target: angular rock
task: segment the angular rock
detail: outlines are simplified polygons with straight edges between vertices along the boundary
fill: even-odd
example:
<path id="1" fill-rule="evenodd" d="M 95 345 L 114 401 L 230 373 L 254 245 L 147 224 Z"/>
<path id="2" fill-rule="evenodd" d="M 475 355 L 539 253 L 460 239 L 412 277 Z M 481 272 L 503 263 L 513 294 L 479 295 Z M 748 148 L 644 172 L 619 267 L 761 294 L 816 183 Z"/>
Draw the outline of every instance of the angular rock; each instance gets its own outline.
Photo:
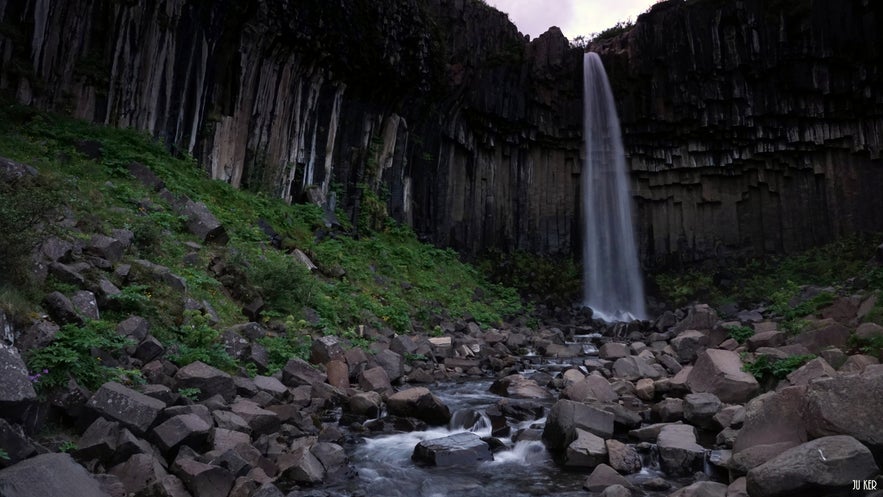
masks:
<path id="1" fill-rule="evenodd" d="M 839 495 L 853 488 L 853 481 L 871 479 L 877 474 L 879 470 L 869 449 L 850 436 L 841 435 L 820 438 L 800 445 L 784 452 L 749 471 L 747 477 L 747 492 L 752 497 L 781 497 L 803 495 Z"/>
<path id="2" fill-rule="evenodd" d="M 6 451 L 7 459 L 0 462 L 0 466 L 11 465 L 32 456 L 38 450 L 27 436 L 19 425 L 10 424 L 6 419 L 0 418 L 0 446 Z"/>
<path id="3" fill-rule="evenodd" d="M 116 328 L 117 333 L 122 336 L 131 338 L 137 344 L 148 336 L 150 326 L 149 321 L 142 317 L 138 316 L 130 316 L 130 317 L 120 322 Z"/>
<path id="4" fill-rule="evenodd" d="M 612 467 L 602 463 L 598 465 L 586 479 L 582 487 L 590 492 L 601 492 L 609 487 L 618 485 L 624 488 L 628 491 L 634 489 L 633 485 L 621 475 Z"/>
<path id="5" fill-rule="evenodd" d="M 728 489 L 727 485 L 721 483 L 709 481 L 700 481 L 684 487 L 673 493 L 668 497 L 728 497 Z"/>
<path id="6" fill-rule="evenodd" d="M 684 418 L 686 422 L 703 429 L 714 429 L 716 425 L 713 418 L 722 409 L 722 402 L 713 393 L 700 393 L 688 394 L 684 399 Z"/>
<path id="7" fill-rule="evenodd" d="M 327 377 L 321 372 L 312 367 L 309 363 L 298 358 L 293 358 L 288 361 L 282 371 L 282 382 L 289 387 L 295 387 L 305 385 L 311 386 L 317 383 L 324 383 Z"/>
<path id="8" fill-rule="evenodd" d="M 180 210 L 180 213 L 187 218 L 186 225 L 189 232 L 197 236 L 202 243 L 224 245 L 229 241 L 229 237 L 225 229 L 218 219 L 210 212 L 204 203 L 187 200 Z"/>
<path id="9" fill-rule="evenodd" d="M 565 466 L 569 467 L 594 468 L 599 465 L 607 462 L 608 456 L 606 445 L 604 439 L 579 428 L 575 429 L 576 437 L 567 447 L 565 451 Z"/>
<path id="10" fill-rule="evenodd" d="M 567 386 L 563 393 L 563 397 L 574 401 L 583 402 L 593 400 L 601 402 L 614 402 L 619 399 L 619 395 L 615 392 L 608 381 L 600 375 L 595 374 L 591 374 Z"/>
<path id="11" fill-rule="evenodd" d="M 643 378 L 657 379 L 661 376 L 660 372 L 648 364 L 645 359 L 638 356 L 631 356 L 618 359 L 614 362 L 613 371 L 615 377 L 630 381 L 634 381 Z"/>
<path id="12" fill-rule="evenodd" d="M 152 434 L 157 446 L 165 453 L 170 454 L 182 445 L 186 445 L 198 451 L 203 450 L 207 443 L 212 426 L 195 414 L 183 414 L 172 417 L 154 428 Z"/>
<path id="13" fill-rule="evenodd" d="M 86 404 L 99 415 L 111 420 L 116 421 L 128 428 L 138 435 L 143 435 L 153 424 L 159 414 L 166 406 L 164 402 L 137 392 L 116 382 L 108 382 L 101 386 Z"/>
<path id="14" fill-rule="evenodd" d="M 349 377 L 349 370 L 347 364 L 341 360 L 333 360 L 326 363 L 327 382 L 334 387 L 341 389 L 345 389 L 350 386 Z"/>
<path id="15" fill-rule="evenodd" d="M 360 388 L 367 391 L 372 391 L 381 393 L 391 391 L 392 387 L 388 376 L 385 369 L 379 366 L 377 367 L 365 370 L 360 374 L 358 379 Z"/>
<path id="16" fill-rule="evenodd" d="M 278 480 L 309 484 L 313 484 L 321 482 L 325 477 L 325 470 L 322 464 L 307 447 L 300 447 L 292 452 L 280 455 L 277 460 L 277 464 L 279 468 L 279 475 Z"/>
<path id="17" fill-rule="evenodd" d="M 806 424 L 807 432 L 811 438 L 833 435 L 850 435 L 875 450 L 883 450 L 883 423 L 880 418 L 883 411 L 883 370 L 858 375 L 844 375 L 831 378 L 818 379 L 807 386 L 802 416 Z"/>
<path id="18" fill-rule="evenodd" d="M 47 311 L 54 321 L 60 325 L 69 324 L 74 324 L 81 325 L 83 322 L 82 318 L 78 315 L 73 304 L 70 299 L 60 292 L 56 291 L 44 296 L 43 303 Z"/>
<path id="19" fill-rule="evenodd" d="M 504 397 L 519 399 L 544 399 L 551 398 L 551 394 L 544 388 L 540 386 L 533 380 L 526 378 L 519 374 L 513 374 L 497 380 L 493 383 L 489 389 L 491 392 Z"/>
<path id="20" fill-rule="evenodd" d="M 74 461 L 70 455 L 63 453 L 47 453 L 22 461 L 7 468 L 0 470 L 0 493 L 5 497 L 110 497 L 101 488 L 97 480 L 90 475 L 85 469 Z"/>
<path id="21" fill-rule="evenodd" d="M 784 332 L 777 330 L 771 330 L 757 333 L 749 338 L 747 343 L 750 351 L 754 351 L 761 347 L 778 347 L 785 344 L 787 336 Z"/>
<path id="22" fill-rule="evenodd" d="M 313 341 L 311 345 L 311 350 L 309 362 L 313 364 L 324 364 L 332 360 L 344 360 L 345 356 L 344 350 L 341 346 L 337 337 L 328 335 L 318 338 Z"/>
<path id="23" fill-rule="evenodd" d="M 642 460 L 640 455 L 634 447 L 623 443 L 615 439 L 610 439 L 605 441 L 607 449 L 609 466 L 618 472 L 626 474 L 631 474 L 639 472 L 642 467 Z"/>
<path id="24" fill-rule="evenodd" d="M 310 451 L 321 463 L 327 475 L 331 475 L 338 474 L 346 465 L 348 460 L 345 450 L 338 444 L 326 442 L 320 442 L 310 447 Z"/>
<path id="25" fill-rule="evenodd" d="M 187 458 L 183 458 L 179 456 L 173 466 L 173 472 L 181 479 L 188 490 L 192 493 L 193 497 L 223 497 L 228 495 L 235 479 L 231 473 L 226 469 Z"/>
<path id="26" fill-rule="evenodd" d="M 553 406 L 548 416 L 542 437 L 548 448 L 553 451 L 565 449 L 577 436 L 577 428 L 590 432 L 604 439 L 612 437 L 614 426 L 614 414 L 593 406 L 568 400 L 559 400 Z"/>
<path id="27" fill-rule="evenodd" d="M 402 377 L 404 373 L 404 361 L 402 356 L 388 349 L 384 349 L 376 354 L 374 358 L 378 365 L 382 367 L 386 372 L 390 381 L 394 383 Z"/>
<path id="28" fill-rule="evenodd" d="M 804 346 L 808 349 L 810 353 L 817 354 L 822 350 L 829 347 L 846 348 L 848 339 L 850 335 L 850 329 L 836 322 L 832 319 L 824 319 L 812 324 L 810 329 L 803 332 L 793 339 L 793 343 L 799 344 Z"/>
<path id="29" fill-rule="evenodd" d="M 682 332 L 672 339 L 670 343 L 676 354 L 677 360 L 682 364 L 690 363 L 695 360 L 700 350 L 708 345 L 708 336 L 700 331 L 690 329 Z"/>
<path id="30" fill-rule="evenodd" d="M 756 379 L 749 373 L 743 371 L 740 356 L 734 352 L 718 349 L 707 349 L 699 354 L 698 358 L 686 381 L 690 389 L 695 393 L 709 392 L 714 394 L 722 401 L 728 403 L 744 403 L 758 392 L 759 386 Z"/>
<path id="31" fill-rule="evenodd" d="M 4 344 L 0 344 L 0 385 L 0 416 L 10 419 L 18 419 L 26 407 L 37 399 L 33 384 L 29 377 L 27 369 L 18 351 L 14 348 Z"/>
<path id="32" fill-rule="evenodd" d="M 834 377 L 838 373 L 828 363 L 825 359 L 818 357 L 809 361 L 796 370 L 791 372 L 787 376 L 788 381 L 793 385 L 805 385 L 818 378 L 825 377 Z"/>
<path id="33" fill-rule="evenodd" d="M 178 370 L 175 376 L 179 389 L 186 388 L 199 388 L 198 399 L 205 399 L 215 395 L 219 395 L 227 401 L 231 400 L 236 396 L 236 391 L 233 379 L 230 375 L 212 366 L 210 366 L 200 361 L 196 361 Z"/>
<path id="34" fill-rule="evenodd" d="M 614 360 L 630 356 L 628 347 L 626 344 L 617 342 L 606 342 L 598 349 L 598 354 L 600 358 L 608 360 Z"/>
<path id="35" fill-rule="evenodd" d="M 79 290 L 74 293 L 70 299 L 75 311 L 83 318 L 91 320 L 96 320 L 100 319 L 100 314 L 96 297 L 92 292 L 84 290 Z"/>
<path id="36" fill-rule="evenodd" d="M 358 393 L 350 397 L 349 402 L 349 408 L 352 413 L 365 416 L 369 418 L 375 418 L 379 416 L 382 404 L 382 399 L 379 393 L 372 391 L 367 392 Z"/>
<path id="37" fill-rule="evenodd" d="M 446 425 L 451 419 L 451 413 L 447 406 L 427 389 L 423 387 L 416 387 L 407 389 L 394 394 L 387 399 L 388 412 L 392 415 L 413 417 L 434 425 Z"/>
<path id="38" fill-rule="evenodd" d="M 164 497 L 169 494 L 162 492 L 163 484 L 170 476 L 157 459 L 148 454 L 134 454 L 128 460 L 109 469 L 108 473 L 117 477 L 123 485 L 128 494 L 143 495 L 156 495 Z"/>
<path id="39" fill-rule="evenodd" d="M 429 440 L 425 440 L 417 444 L 412 455 L 412 460 L 436 466 L 473 466 L 480 461 L 494 460 L 489 445 L 477 435 L 471 432 L 463 432 L 451 436 Z"/>
<path id="40" fill-rule="evenodd" d="M 687 317 L 676 323 L 673 329 L 674 333 L 679 333 L 688 330 L 708 331 L 714 328 L 715 324 L 720 320 L 716 311 L 706 304 L 699 304 L 691 307 L 688 312 Z"/>
<path id="41" fill-rule="evenodd" d="M 107 260 L 113 263 L 118 262 L 122 259 L 124 250 L 123 244 L 117 239 L 103 235 L 93 235 L 88 245 L 84 248 L 84 252 Z"/>
<path id="42" fill-rule="evenodd" d="M 275 412 L 264 409 L 254 402 L 249 400 L 241 399 L 230 406 L 230 410 L 247 422 L 253 433 L 257 435 L 273 433 L 279 429 L 281 423 L 279 417 Z"/>
<path id="43" fill-rule="evenodd" d="M 669 424 L 662 428 L 657 439 L 657 446 L 659 453 L 660 467 L 667 474 L 673 476 L 691 474 L 702 469 L 705 455 L 705 449 L 697 443 L 694 429 L 691 425 L 675 424 Z"/>

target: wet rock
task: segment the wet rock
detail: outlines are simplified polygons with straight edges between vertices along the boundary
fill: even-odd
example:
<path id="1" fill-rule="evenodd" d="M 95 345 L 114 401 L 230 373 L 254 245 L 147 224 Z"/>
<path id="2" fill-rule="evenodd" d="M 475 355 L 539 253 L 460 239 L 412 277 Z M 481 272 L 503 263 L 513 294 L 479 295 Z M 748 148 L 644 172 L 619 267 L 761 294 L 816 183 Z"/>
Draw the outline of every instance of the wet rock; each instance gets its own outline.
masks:
<path id="1" fill-rule="evenodd" d="M 205 399 L 215 395 L 219 395 L 227 401 L 232 400 L 236 394 L 233 378 L 228 374 L 212 366 L 206 364 L 200 361 L 196 361 L 179 369 L 175 375 L 175 379 L 178 384 L 178 388 L 199 388 L 198 399 Z"/>
<path id="2" fill-rule="evenodd" d="M 604 439 L 610 438 L 613 434 L 614 418 L 613 414 L 596 407 L 568 400 L 560 400 L 554 404 L 549 414 L 543 433 L 543 439 L 550 450 L 564 450 L 577 436 L 577 428 L 590 432 Z"/>
<path id="3" fill-rule="evenodd" d="M 436 466 L 472 466 L 481 461 L 493 460 L 493 456 L 487 443 L 477 435 L 471 432 L 464 432 L 446 437 L 423 441 L 417 444 L 412 455 L 412 459 L 419 462 Z"/>
<path id="4" fill-rule="evenodd" d="M 325 470 L 322 464 L 313 454 L 308 447 L 300 447 L 292 452 L 280 455 L 276 462 L 279 467 L 279 480 L 284 481 L 292 481 L 298 483 L 313 484 L 321 482 L 325 477 Z"/>
<path id="5" fill-rule="evenodd" d="M 548 390 L 538 385 L 534 380 L 526 378 L 519 374 L 513 374 L 497 380 L 492 384 L 489 390 L 491 392 L 504 397 L 519 399 L 547 399 L 552 397 Z"/>
<path id="6" fill-rule="evenodd" d="M 853 481 L 873 478 L 879 470 L 869 449 L 852 437 L 841 435 L 816 439 L 788 450 L 749 471 L 747 477 L 747 491 L 751 497 L 782 497 L 798 495 L 838 495 L 853 487 Z"/>
<path id="7" fill-rule="evenodd" d="M 633 485 L 621 475 L 612 467 L 602 463 L 598 465 L 586 479 L 582 487 L 590 492 L 601 492 L 609 487 L 618 485 L 624 488 L 629 492 L 634 489 Z"/>
<path id="8" fill-rule="evenodd" d="M 101 386 L 97 392 L 89 399 L 87 406 L 99 415 L 111 420 L 116 421 L 128 428 L 138 435 L 144 434 L 153 424 L 159 414 L 166 406 L 164 402 L 135 391 L 116 382 L 108 382 Z"/>
<path id="9" fill-rule="evenodd" d="M 607 462 L 607 450 L 604 439 L 579 428 L 575 428 L 576 437 L 567 447 L 565 451 L 565 466 L 569 467 L 592 468 Z"/>
<path id="10" fill-rule="evenodd" d="M 195 414 L 181 414 L 173 417 L 155 427 L 152 431 L 153 440 L 164 453 L 170 454 L 182 445 L 186 445 L 198 451 L 204 450 L 211 430 L 211 425 Z"/>
<path id="11" fill-rule="evenodd" d="M 697 443 L 694 429 L 691 425 L 675 424 L 669 424 L 662 428 L 657 439 L 657 446 L 659 451 L 660 467 L 667 475 L 688 475 L 701 470 L 704 462 L 705 449 Z"/>
<path id="12" fill-rule="evenodd" d="M 101 488 L 98 482 L 81 466 L 74 461 L 70 455 L 63 453 L 47 453 L 25 460 L 7 468 L 0 470 L 0 487 L 3 497 L 71 497 L 75 496 L 92 497 L 109 497 Z"/>
<path id="13" fill-rule="evenodd" d="M 642 460 L 640 455 L 634 447 L 623 443 L 615 439 L 610 439 L 605 441 L 607 449 L 609 465 L 618 472 L 626 474 L 638 473 L 642 467 Z"/>
<path id="14" fill-rule="evenodd" d="M 721 483 L 709 481 L 700 481 L 680 489 L 669 496 L 670 497 L 728 497 L 728 489 L 727 485 Z"/>
<path id="15" fill-rule="evenodd" d="M 757 393 L 759 386 L 755 378 L 749 373 L 743 371 L 740 356 L 734 352 L 718 349 L 707 349 L 699 354 L 698 358 L 686 381 L 690 389 L 695 393 L 709 392 L 714 394 L 722 401 L 728 403 L 744 403 Z"/>
<path id="16" fill-rule="evenodd" d="M 295 387 L 305 385 L 310 386 L 317 383 L 324 383 L 327 377 L 321 372 L 312 367 L 309 363 L 298 358 L 291 358 L 282 371 L 282 382 L 289 387 Z"/>
<path id="17" fill-rule="evenodd" d="M 382 403 L 382 399 L 379 393 L 372 391 L 367 392 L 358 393 L 350 397 L 349 402 L 349 408 L 352 413 L 370 418 L 375 418 L 379 416 Z"/>
<path id="18" fill-rule="evenodd" d="M 387 400 L 387 407 L 390 415 L 413 417 L 433 425 L 446 425 L 451 419 L 451 414 L 449 409 L 439 398 L 423 387 L 405 389 L 392 395 Z"/>

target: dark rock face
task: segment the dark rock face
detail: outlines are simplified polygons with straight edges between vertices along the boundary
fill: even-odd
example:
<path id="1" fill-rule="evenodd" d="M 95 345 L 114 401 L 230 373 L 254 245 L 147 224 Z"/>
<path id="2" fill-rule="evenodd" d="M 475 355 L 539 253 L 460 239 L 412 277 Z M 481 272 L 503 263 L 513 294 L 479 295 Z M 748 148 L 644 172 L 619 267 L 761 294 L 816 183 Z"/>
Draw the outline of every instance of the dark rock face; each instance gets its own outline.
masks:
<path id="1" fill-rule="evenodd" d="M 478 435 L 470 432 L 464 432 L 442 438 L 423 441 L 416 445 L 412 458 L 416 461 L 438 466 L 467 465 L 473 465 L 484 460 L 493 460 L 493 456 L 487 443 L 482 440 Z"/>
<path id="2" fill-rule="evenodd" d="M 69 454 L 57 453 L 47 453 L 28 459 L 8 468 L 0 470 L 0 492 L 5 497 L 57 497 L 82 496 L 109 497 L 100 487 L 98 482 L 81 466 L 76 463 Z"/>
<path id="3" fill-rule="evenodd" d="M 524 39 L 504 15 L 479 2 L 396 0 L 209 2 L 170 0 L 157 3 L 75 0 L 53 9 L 37 9 L 32 1 L 0 3 L 0 22 L 17 27 L 0 35 L 0 87 L 12 89 L 22 102 L 44 108 L 71 109 L 76 116 L 114 125 L 139 128 L 200 159 L 212 177 L 235 185 L 264 189 L 289 201 L 329 199 L 332 181 L 344 186 L 340 203 L 351 217 L 358 214 L 362 198 L 358 185 L 389 192 L 387 211 L 431 241 L 473 253 L 492 247 L 564 254 L 579 253 L 581 146 L 581 54 L 554 28 L 532 42 Z M 591 47 L 602 54 L 618 102 L 632 175 L 641 258 L 648 264 L 708 258 L 728 254 L 793 251 L 855 231 L 883 230 L 883 169 L 880 164 L 883 106 L 880 102 L 883 6 L 876 2 L 747 2 L 660 1 L 625 34 Z M 17 67 L 34 67 L 25 75 Z"/>

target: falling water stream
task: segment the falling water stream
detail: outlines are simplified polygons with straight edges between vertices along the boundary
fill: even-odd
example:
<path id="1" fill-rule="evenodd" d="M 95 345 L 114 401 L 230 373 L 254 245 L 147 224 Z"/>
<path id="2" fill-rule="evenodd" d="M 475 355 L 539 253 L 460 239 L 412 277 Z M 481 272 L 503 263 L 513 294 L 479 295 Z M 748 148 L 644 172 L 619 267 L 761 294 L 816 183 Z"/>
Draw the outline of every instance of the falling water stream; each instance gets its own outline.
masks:
<path id="1" fill-rule="evenodd" d="M 619 121 L 606 73 L 599 56 L 594 52 L 584 54 L 584 119 L 585 159 L 582 180 L 585 228 L 583 244 L 584 282 L 584 305 L 593 309 L 595 316 L 608 321 L 622 321 L 645 318 L 644 294 L 632 221 L 628 179 Z"/>

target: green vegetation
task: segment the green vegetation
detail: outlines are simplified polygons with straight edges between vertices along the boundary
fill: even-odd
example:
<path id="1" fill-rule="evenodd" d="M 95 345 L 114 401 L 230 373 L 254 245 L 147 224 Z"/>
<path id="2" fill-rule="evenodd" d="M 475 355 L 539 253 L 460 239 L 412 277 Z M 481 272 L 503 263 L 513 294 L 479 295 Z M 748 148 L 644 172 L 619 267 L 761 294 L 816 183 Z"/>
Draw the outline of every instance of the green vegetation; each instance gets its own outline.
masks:
<path id="1" fill-rule="evenodd" d="M 750 337 L 754 335 L 754 331 L 751 327 L 745 326 L 730 326 L 725 328 L 728 330 L 728 336 L 736 341 L 741 344 L 745 343 Z"/>
<path id="2" fill-rule="evenodd" d="M 338 211 L 343 227 L 330 235 L 326 234 L 321 209 L 315 205 L 290 205 L 266 195 L 235 189 L 223 182 L 210 180 L 191 157 L 174 157 L 148 136 L 135 131 L 96 126 L 0 101 L 0 155 L 36 168 L 41 174 L 0 193 L 0 221 L 6 236 L 0 244 L 1 295 L 19 316 L 38 310 L 43 295 L 54 289 L 69 295 L 80 288 L 51 277 L 44 282 L 28 282 L 25 260 L 53 226 L 59 239 L 87 241 L 95 233 L 109 234 L 115 229 L 129 229 L 135 237 L 124 262 L 132 267 L 126 280 L 87 271 L 87 285 L 94 285 L 99 277 L 112 278 L 122 292 L 110 298 L 100 320 L 77 327 L 66 327 L 48 348 L 31 353 L 27 360 L 33 371 L 49 371 L 36 383 L 43 391 L 66 384 L 69 374 L 91 389 L 109 379 L 136 381 L 131 372 L 103 366 L 92 350 L 118 351 L 127 345 L 113 332 L 116 324 L 134 313 L 151 321 L 151 334 L 165 345 L 168 358 L 181 365 L 197 359 L 228 371 L 254 371 L 254 365 L 241 364 L 223 348 L 220 329 L 243 322 L 242 307 L 259 298 L 265 303 L 258 319 L 272 332 L 259 342 L 270 352 L 270 370 L 278 370 L 290 357 L 307 357 L 312 336 L 330 333 L 348 339 L 353 345 L 367 347 L 371 342 L 354 332 L 359 326 L 405 333 L 419 331 L 432 332 L 443 319 L 472 318 L 487 327 L 526 311 L 516 291 L 488 281 L 476 268 L 463 264 L 455 252 L 420 243 L 411 230 L 388 219 L 383 195 L 362 184 L 359 213 L 354 223 Z M 173 194 L 201 202 L 224 224 L 231 241 L 225 246 L 204 245 L 186 230 L 185 221 L 168 199 L 130 176 L 129 165 L 135 162 L 148 166 Z M 143 259 L 166 267 L 186 282 L 186 289 L 174 289 L 134 260 Z M 257 224 L 261 219 L 280 235 L 283 250 L 274 248 Z M 310 272 L 291 252 L 297 247 L 320 269 Z M 187 310 L 186 302 L 205 303 L 204 310 Z M 61 225 L 52 224 L 62 215 L 74 222 Z M 101 150 L 99 155 L 79 152 L 88 148 Z"/>
<path id="3" fill-rule="evenodd" d="M 773 382 L 786 378 L 789 374 L 802 366 L 807 362 L 815 358 L 815 355 L 810 354 L 808 355 L 801 355 L 780 359 L 765 355 L 759 356 L 753 361 L 743 363 L 743 370 L 750 373 L 757 379 L 760 384 L 768 387 L 773 386 Z"/>
<path id="4" fill-rule="evenodd" d="M 78 449 L 78 447 L 76 443 L 70 440 L 65 440 L 58 446 L 58 451 L 64 453 L 68 453 L 74 451 Z"/>
<path id="5" fill-rule="evenodd" d="M 6 461 L 10 460 L 10 457 L 7 451 L 1 448 L 0 449 L 0 460 L 2 460 Z"/>
<path id="6" fill-rule="evenodd" d="M 515 288 L 526 300 L 557 305 L 567 305 L 578 300 L 582 289 L 582 269 L 571 258 L 559 258 L 545 257 L 521 251 L 507 253 L 493 251 L 486 254 L 478 264 L 481 269 L 491 280 L 507 287 Z"/>
<path id="7" fill-rule="evenodd" d="M 141 381 L 140 371 L 129 370 L 104 364 L 115 362 L 113 357 L 125 347 L 131 345 L 131 341 L 119 335 L 115 330 L 113 324 L 107 321 L 88 321 L 83 326 L 67 325 L 60 330 L 51 344 L 30 354 L 28 361 L 29 370 L 38 372 L 32 376 L 32 380 L 39 391 L 47 392 L 67 384 L 70 377 L 74 378 L 84 387 L 94 390 L 107 381 L 119 381 L 125 383 L 132 383 Z"/>
<path id="8" fill-rule="evenodd" d="M 188 388 L 183 388 L 179 389 L 177 393 L 181 396 L 187 399 L 192 401 L 196 401 L 201 393 L 201 389 L 197 387 L 190 387 Z"/>

